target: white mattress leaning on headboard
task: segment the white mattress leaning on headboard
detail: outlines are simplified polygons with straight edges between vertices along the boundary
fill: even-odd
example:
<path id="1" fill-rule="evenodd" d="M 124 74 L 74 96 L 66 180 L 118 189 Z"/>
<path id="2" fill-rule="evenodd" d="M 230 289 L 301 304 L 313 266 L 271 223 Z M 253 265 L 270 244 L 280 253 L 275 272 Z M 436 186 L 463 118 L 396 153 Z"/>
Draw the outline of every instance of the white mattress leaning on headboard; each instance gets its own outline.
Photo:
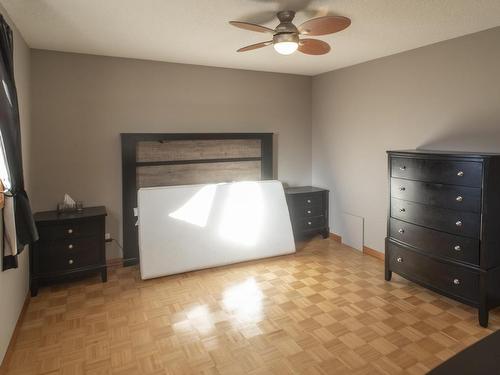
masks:
<path id="1" fill-rule="evenodd" d="M 244 261 L 286 254 L 296 252 L 289 215 L 282 184 L 278 181 L 249 181 L 229 183 L 143 188 L 138 190 L 139 245 L 141 278 L 146 279 Z"/>

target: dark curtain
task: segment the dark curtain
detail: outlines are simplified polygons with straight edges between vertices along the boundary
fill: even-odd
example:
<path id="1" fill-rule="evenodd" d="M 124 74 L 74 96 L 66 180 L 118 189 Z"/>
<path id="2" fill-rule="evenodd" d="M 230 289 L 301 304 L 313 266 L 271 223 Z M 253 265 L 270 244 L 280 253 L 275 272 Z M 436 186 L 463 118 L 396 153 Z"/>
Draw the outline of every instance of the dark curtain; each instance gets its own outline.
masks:
<path id="1" fill-rule="evenodd" d="M 18 254 L 24 249 L 25 245 L 38 240 L 38 235 L 32 214 L 28 198 L 24 188 L 21 145 L 21 137 L 17 93 L 14 78 L 13 55 L 13 38 L 12 31 L 2 16 L 0 16 L 0 46 L 1 50 L 0 71 L 0 130 L 11 186 L 10 190 L 6 194 L 13 198 Z M 5 246 L 3 246 L 3 270 L 18 267 L 17 255 L 5 254 Z"/>

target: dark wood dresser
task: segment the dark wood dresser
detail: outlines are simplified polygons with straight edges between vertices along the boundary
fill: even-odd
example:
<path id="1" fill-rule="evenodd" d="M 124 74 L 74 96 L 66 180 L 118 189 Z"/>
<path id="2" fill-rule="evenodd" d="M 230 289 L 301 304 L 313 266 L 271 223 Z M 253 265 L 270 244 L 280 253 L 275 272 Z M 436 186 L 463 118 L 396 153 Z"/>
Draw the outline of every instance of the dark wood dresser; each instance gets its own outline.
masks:
<path id="1" fill-rule="evenodd" d="M 325 238 L 329 237 L 329 221 L 328 217 L 329 197 L 329 191 L 324 189 L 308 186 L 301 187 L 291 187 L 285 189 L 285 193 L 290 215 L 293 230 L 295 239 L 302 239 L 311 235 L 320 234 Z"/>
<path id="2" fill-rule="evenodd" d="M 393 272 L 446 296 L 479 308 L 479 323 L 485 328 L 488 324 L 488 311 L 500 304 L 500 155 L 430 151 L 388 151 L 390 193 L 385 262 L 385 279 L 390 280 Z"/>
<path id="3" fill-rule="evenodd" d="M 37 296 L 39 283 L 55 280 L 63 280 L 78 275 L 89 273 L 100 272 L 103 283 L 107 280 L 107 272 L 105 256 L 105 222 L 106 210 L 104 206 L 84 208 L 83 212 L 59 214 L 55 211 L 39 212 L 34 215 L 35 220 L 39 234 L 39 240 L 30 247 L 30 287 L 32 296 Z"/>

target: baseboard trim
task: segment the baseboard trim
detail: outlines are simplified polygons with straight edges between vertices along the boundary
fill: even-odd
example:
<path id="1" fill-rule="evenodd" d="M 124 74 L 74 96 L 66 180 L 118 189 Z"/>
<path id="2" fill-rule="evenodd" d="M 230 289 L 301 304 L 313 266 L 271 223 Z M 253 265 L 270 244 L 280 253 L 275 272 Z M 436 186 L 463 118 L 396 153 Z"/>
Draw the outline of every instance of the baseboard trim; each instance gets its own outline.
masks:
<path id="1" fill-rule="evenodd" d="M 122 266 L 123 264 L 123 258 L 111 258 L 106 260 L 106 266 L 109 267 L 113 267 Z"/>
<path id="2" fill-rule="evenodd" d="M 20 331 L 20 327 L 23 321 L 29 304 L 30 298 L 30 293 L 29 290 L 26 297 L 21 311 L 17 320 L 16 325 L 13 332 L 11 337 L 3 360 L 0 365 L 0 375 L 6 374 L 12 355 L 14 346 Z"/>
<path id="3" fill-rule="evenodd" d="M 340 235 L 334 233 L 330 233 L 330 238 L 335 241 L 341 243 L 342 241 L 342 239 Z"/>
<path id="4" fill-rule="evenodd" d="M 370 256 L 377 258 L 379 260 L 384 261 L 385 258 L 385 254 L 383 253 L 366 246 L 363 246 L 363 253 Z"/>

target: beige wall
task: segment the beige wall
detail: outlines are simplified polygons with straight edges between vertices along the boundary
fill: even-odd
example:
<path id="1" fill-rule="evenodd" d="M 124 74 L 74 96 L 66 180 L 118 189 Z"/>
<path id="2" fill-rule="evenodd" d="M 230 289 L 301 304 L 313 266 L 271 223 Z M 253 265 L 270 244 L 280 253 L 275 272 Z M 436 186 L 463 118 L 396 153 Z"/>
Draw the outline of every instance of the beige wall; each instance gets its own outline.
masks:
<path id="1" fill-rule="evenodd" d="M 27 248 L 19 257 L 19 268 L 0 272 L 0 364 L 3 359 L 18 318 L 25 300 L 28 290 L 29 266 Z M 31 132 L 30 117 L 30 51 L 19 33 L 0 4 L 0 12 L 9 23 L 14 32 L 14 61 L 15 77 L 18 94 L 22 137 L 22 148 L 26 189 L 29 195 L 31 184 L 30 173 L 31 169 L 29 148 L 30 149 Z M 0 222 L 0 231 L 3 226 Z"/>
<path id="2" fill-rule="evenodd" d="M 330 188 L 332 192 L 331 207 L 332 212 L 331 223 L 333 231 L 342 232 L 342 211 L 365 218 L 365 245 L 380 251 L 384 250 L 388 188 L 386 150 L 419 148 L 500 152 L 500 27 L 490 30 L 433 45 L 317 76 L 313 80 L 312 128 L 313 132 L 313 184 Z"/>
<path id="3" fill-rule="evenodd" d="M 310 122 L 311 100 L 311 77 L 206 67 L 86 55 L 32 50 L 33 137 L 33 204 L 36 210 L 53 209 L 65 192 L 89 205 L 106 205 L 108 210 L 107 229 L 114 237 L 121 235 L 121 154 L 119 133 L 124 132 L 277 132 L 276 156 L 277 178 L 291 184 L 311 184 L 311 129 Z M 118 257 L 117 248 L 108 246 L 108 258 Z"/>

